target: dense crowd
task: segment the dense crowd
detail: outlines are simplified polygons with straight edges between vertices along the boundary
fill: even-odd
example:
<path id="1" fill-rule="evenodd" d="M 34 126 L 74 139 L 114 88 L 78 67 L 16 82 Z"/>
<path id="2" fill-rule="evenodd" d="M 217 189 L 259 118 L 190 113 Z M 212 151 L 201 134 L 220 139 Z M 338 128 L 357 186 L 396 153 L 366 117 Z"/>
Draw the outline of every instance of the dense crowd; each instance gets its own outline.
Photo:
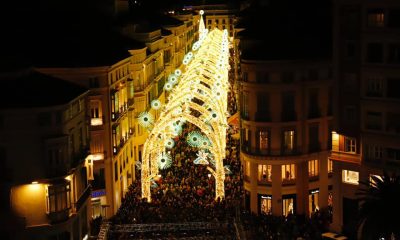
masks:
<path id="1" fill-rule="evenodd" d="M 176 145 L 171 151 L 173 162 L 172 166 L 167 169 L 160 170 L 160 176 L 154 180 L 151 190 L 152 192 L 152 200 L 149 204 L 145 199 L 141 199 L 141 183 L 139 179 L 131 185 L 122 202 L 121 206 L 116 215 L 113 219 L 114 223 L 153 223 L 176 222 L 209 221 L 225 221 L 234 217 L 235 212 L 235 207 L 240 205 L 240 201 L 242 193 L 242 186 L 240 168 L 239 153 L 236 151 L 238 142 L 228 135 L 226 157 L 223 164 L 228 165 L 231 173 L 226 175 L 225 182 L 225 199 L 215 199 L 215 179 L 209 172 L 206 165 L 194 164 L 193 162 L 199 149 L 188 145 L 185 140 L 188 133 L 197 129 L 195 126 L 188 124 L 184 126 L 182 134 L 175 139 Z"/>

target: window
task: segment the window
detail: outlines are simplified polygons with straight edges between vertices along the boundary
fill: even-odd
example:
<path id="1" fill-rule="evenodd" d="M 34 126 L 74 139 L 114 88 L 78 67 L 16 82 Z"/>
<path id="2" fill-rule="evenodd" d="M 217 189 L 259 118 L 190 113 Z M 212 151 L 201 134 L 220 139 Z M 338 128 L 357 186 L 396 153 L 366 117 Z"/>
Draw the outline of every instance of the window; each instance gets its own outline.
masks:
<path id="1" fill-rule="evenodd" d="M 272 180 L 272 165 L 258 165 L 258 181 L 261 182 L 271 182 Z"/>
<path id="2" fill-rule="evenodd" d="M 352 153 L 356 153 L 356 140 L 353 138 L 345 137 L 345 152 Z"/>
<path id="3" fill-rule="evenodd" d="M 242 95 L 241 98 L 241 114 L 243 119 L 248 119 L 249 114 L 248 110 L 249 96 L 249 92 L 243 91 L 241 95 Z"/>
<path id="4" fill-rule="evenodd" d="M 294 149 L 295 133 L 295 131 L 293 130 L 287 130 L 283 132 L 283 152 L 286 153 L 292 153 Z"/>
<path id="5" fill-rule="evenodd" d="M 386 131 L 391 133 L 400 134 L 400 113 L 387 112 L 386 115 Z"/>
<path id="6" fill-rule="evenodd" d="M 380 43 L 369 43 L 367 46 L 367 62 L 370 63 L 382 63 L 383 61 L 383 45 Z"/>
<path id="7" fill-rule="evenodd" d="M 285 165 L 282 165 L 282 179 L 283 181 L 287 181 L 294 180 L 295 178 L 295 164 L 289 164 Z"/>
<path id="8" fill-rule="evenodd" d="M 215 22 L 218 26 L 219 23 L 219 20 L 217 19 L 216 18 Z"/>
<path id="9" fill-rule="evenodd" d="M 395 28 L 400 28 L 400 9 L 391 9 L 390 11 L 389 9 L 388 23 L 388 27 Z"/>
<path id="10" fill-rule="evenodd" d="M 259 130 L 258 135 L 259 145 L 258 143 L 259 150 L 264 151 L 265 151 L 269 150 L 270 140 L 270 134 L 269 130 Z"/>
<path id="11" fill-rule="evenodd" d="M 283 216 L 288 216 L 290 214 L 294 214 L 295 210 L 295 196 L 289 195 L 283 195 L 282 198 L 283 202 L 283 206 L 282 210 Z"/>
<path id="12" fill-rule="evenodd" d="M 318 89 L 316 88 L 312 89 L 309 89 L 308 98 L 308 118 L 316 118 L 320 117 L 320 113 L 318 103 L 319 103 L 318 98 L 319 98 Z"/>
<path id="13" fill-rule="evenodd" d="M 345 183 L 357 185 L 360 183 L 358 183 L 359 179 L 359 172 L 347 170 L 342 170 L 342 181 Z"/>
<path id="14" fill-rule="evenodd" d="M 397 64 L 399 64 L 400 62 L 400 43 L 392 43 L 388 45 L 388 63 Z"/>
<path id="15" fill-rule="evenodd" d="M 382 147 L 377 145 L 374 145 L 366 144 L 365 148 L 366 160 L 371 161 L 376 161 L 382 159 Z"/>
<path id="16" fill-rule="evenodd" d="M 389 98 L 393 98 L 400 99 L 400 90 L 399 92 L 400 86 L 400 78 L 388 78 L 387 81 L 387 86 L 386 90 L 387 92 L 386 96 Z"/>
<path id="17" fill-rule="evenodd" d="M 295 105 L 295 93 L 293 92 L 285 92 L 283 93 L 282 94 L 282 117 L 281 115 L 282 121 L 294 121 L 296 120 Z"/>
<path id="18" fill-rule="evenodd" d="M 384 81 L 383 77 L 377 76 L 369 76 L 367 80 L 367 90 L 366 95 L 369 97 L 382 97 L 383 95 L 383 85 Z"/>
<path id="19" fill-rule="evenodd" d="M 319 127 L 318 123 L 314 124 L 309 125 L 309 152 L 313 152 L 318 151 L 320 150 L 319 137 Z"/>
<path id="20" fill-rule="evenodd" d="M 330 159 L 328 159 L 328 174 L 333 173 L 333 161 Z"/>
<path id="21" fill-rule="evenodd" d="M 50 213 L 54 213 L 69 209 L 71 208 L 71 201 L 70 197 L 71 191 L 69 182 L 66 182 L 62 184 L 52 185 L 48 185 L 46 189 L 46 210 L 48 214 Z"/>
<path id="22" fill-rule="evenodd" d="M 396 161 L 400 160 L 400 149 L 392 148 L 386 148 L 387 159 L 391 160 L 395 160 Z"/>
<path id="23" fill-rule="evenodd" d="M 268 215 L 272 214 L 272 196 L 270 195 L 261 195 L 260 198 L 260 210 L 261 214 Z"/>
<path id="24" fill-rule="evenodd" d="M 317 210 L 319 210 L 319 203 L 318 205 L 319 199 L 319 189 L 309 190 L 309 213 L 310 215 L 316 211 Z"/>
<path id="25" fill-rule="evenodd" d="M 207 23 L 208 25 L 212 24 L 212 20 L 208 20 Z"/>
<path id="26" fill-rule="evenodd" d="M 344 117 L 348 123 L 354 123 L 356 120 L 356 107 L 354 106 L 345 106 L 344 111 Z"/>
<path id="27" fill-rule="evenodd" d="M 369 9 L 367 13 L 367 26 L 370 27 L 383 27 L 384 25 L 385 17 L 384 10 L 382 9 Z"/>
<path id="28" fill-rule="evenodd" d="M 309 160 L 308 163 L 308 173 L 310 177 L 317 176 L 319 175 L 319 165 L 318 160 Z"/>
<path id="29" fill-rule="evenodd" d="M 381 130 L 382 128 L 382 113 L 380 112 L 376 112 L 368 111 L 366 114 L 366 129 L 373 130 Z"/>
<path id="30" fill-rule="evenodd" d="M 250 162 L 246 161 L 245 163 L 245 167 L 244 172 L 246 177 L 250 177 Z"/>
<path id="31" fill-rule="evenodd" d="M 261 92 L 257 93 L 257 104 L 256 121 L 270 121 L 269 110 L 269 94 L 265 92 Z"/>
<path id="32" fill-rule="evenodd" d="M 113 180 L 118 181 L 118 161 L 115 161 L 114 166 L 114 175 L 115 179 Z"/>
<path id="33" fill-rule="evenodd" d="M 242 78 L 243 82 L 247 82 L 248 80 L 248 73 L 247 72 L 243 72 L 242 74 Z"/>

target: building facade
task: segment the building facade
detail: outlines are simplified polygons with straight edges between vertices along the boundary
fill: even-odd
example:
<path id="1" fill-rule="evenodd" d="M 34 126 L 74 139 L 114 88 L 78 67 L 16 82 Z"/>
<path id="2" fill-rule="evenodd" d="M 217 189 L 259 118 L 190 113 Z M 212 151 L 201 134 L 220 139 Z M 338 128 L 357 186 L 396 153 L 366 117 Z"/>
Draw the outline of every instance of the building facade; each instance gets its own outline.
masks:
<path id="1" fill-rule="evenodd" d="M 20 84 L 28 88 L 16 94 L 14 99 L 2 99 L 0 137 L 0 149 L 2 165 L 1 171 L 7 195 L 5 206 L 10 208 L 2 212 L 10 212 L 18 224 L 14 225 L 9 223 L 13 217 L 2 224 L 8 226 L 11 233 L 10 238 L 15 239 L 81 239 L 89 235 L 90 203 L 91 189 L 87 179 L 91 177 L 86 170 L 90 168 L 91 163 L 88 157 L 88 127 L 86 115 L 86 103 L 87 89 L 62 80 L 41 74 L 32 70 L 26 70 L 12 75 L 2 75 L 0 80 L 4 89 L 17 89 Z M 45 95 L 44 89 L 64 89 L 68 93 L 61 97 L 57 96 L 57 91 Z"/>
<path id="2" fill-rule="evenodd" d="M 141 162 L 143 146 L 147 137 L 147 130 L 139 125 L 137 119 L 140 113 L 148 111 L 157 119 L 159 112 L 151 108 L 151 101 L 158 100 L 163 104 L 167 97 L 164 89 L 164 85 L 169 75 L 182 64 L 183 57 L 190 50 L 193 43 L 198 37 L 197 31 L 200 17 L 189 14 L 168 16 L 160 23 L 159 27 L 147 27 L 146 25 L 128 21 L 121 24 L 119 31 L 129 39 L 129 44 L 117 43 L 127 47 L 126 54 L 119 59 L 94 67 L 79 66 L 71 68 L 67 67 L 42 67 L 38 69 L 42 72 L 75 82 L 90 89 L 89 100 L 89 106 L 87 114 L 90 118 L 90 133 L 91 137 L 90 148 L 90 157 L 93 162 L 93 176 L 90 180 L 93 187 L 92 200 L 92 217 L 101 216 L 108 218 L 116 213 L 129 186 L 136 178 L 139 172 L 136 166 L 137 162 Z"/>
<path id="3" fill-rule="evenodd" d="M 339 50 L 334 52 L 333 59 L 335 88 L 335 115 L 336 119 L 332 135 L 332 154 L 330 158 L 334 163 L 334 212 L 332 228 L 336 231 L 341 231 L 350 236 L 355 237 L 357 233 L 357 226 L 356 217 L 359 204 L 356 193 L 362 186 L 358 182 L 367 182 L 372 175 L 382 175 L 383 171 L 392 172 L 398 172 L 400 168 L 399 161 L 400 146 L 399 141 L 399 123 L 400 117 L 399 100 L 400 96 L 397 90 L 400 86 L 399 58 L 400 44 L 399 32 L 400 28 L 400 4 L 396 1 L 344 1 L 336 0 L 334 4 L 334 48 Z"/>
<path id="4" fill-rule="evenodd" d="M 327 207 L 330 191 L 332 166 L 328 161 L 332 114 L 332 101 L 330 100 L 332 83 L 330 74 L 331 66 L 329 61 L 268 61 L 245 59 L 241 58 L 241 64 L 240 101 L 241 123 L 241 159 L 244 172 L 244 186 L 246 191 L 245 200 L 246 208 L 256 213 L 280 215 L 286 216 L 290 213 L 309 214 L 320 208 Z"/>

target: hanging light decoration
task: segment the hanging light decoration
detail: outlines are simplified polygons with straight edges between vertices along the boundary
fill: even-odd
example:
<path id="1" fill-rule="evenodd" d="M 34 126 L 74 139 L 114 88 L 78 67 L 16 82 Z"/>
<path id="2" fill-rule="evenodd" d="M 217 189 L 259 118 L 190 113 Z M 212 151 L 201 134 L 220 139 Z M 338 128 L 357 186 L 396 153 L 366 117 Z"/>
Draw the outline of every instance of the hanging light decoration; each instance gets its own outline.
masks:
<path id="1" fill-rule="evenodd" d="M 197 156 L 197 157 L 194 161 L 193 163 L 196 164 L 205 165 L 209 165 L 209 161 L 207 160 L 208 158 L 208 153 L 203 150 L 201 150 L 196 154 Z"/>
<path id="2" fill-rule="evenodd" d="M 169 149 L 173 148 L 175 144 L 175 143 L 173 139 L 168 139 L 165 143 L 165 147 Z"/>
<path id="3" fill-rule="evenodd" d="M 160 100 L 156 99 L 151 102 L 151 107 L 155 110 L 156 110 L 160 109 L 161 105 L 161 104 Z"/>
<path id="4" fill-rule="evenodd" d="M 193 131 L 189 133 L 187 137 L 187 141 L 190 146 L 194 147 L 198 147 L 200 144 L 203 137 L 202 136 L 198 131 Z"/>
<path id="5" fill-rule="evenodd" d="M 172 164 L 172 162 L 170 154 L 166 153 L 167 152 L 162 152 L 158 157 L 158 166 L 161 170 L 169 168 Z"/>
<path id="6" fill-rule="evenodd" d="M 147 112 L 143 112 L 141 113 L 140 113 L 138 117 L 138 121 L 141 126 L 146 128 L 150 127 L 153 123 L 154 119 L 153 115 Z"/>

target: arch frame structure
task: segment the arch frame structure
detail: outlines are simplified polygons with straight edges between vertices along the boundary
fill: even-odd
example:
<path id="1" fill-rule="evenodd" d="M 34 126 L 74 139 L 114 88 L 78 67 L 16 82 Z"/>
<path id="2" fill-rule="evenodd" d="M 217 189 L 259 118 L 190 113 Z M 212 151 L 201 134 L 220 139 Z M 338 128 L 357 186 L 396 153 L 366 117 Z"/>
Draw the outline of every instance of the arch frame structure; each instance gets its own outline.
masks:
<path id="1" fill-rule="evenodd" d="M 203 19 L 201 15 L 199 31 L 199 40 L 193 44 L 192 51 L 185 55 L 182 66 L 169 76 L 164 89 L 169 92 L 168 101 L 164 106 L 157 105 L 160 115 L 156 122 L 148 121 L 153 118 L 148 113 L 144 113 L 142 119 L 142 125 L 150 131 L 143 148 L 141 167 L 142 198 L 146 198 L 149 203 L 151 199 L 151 185 L 154 178 L 159 174 L 159 170 L 168 167 L 166 163 L 171 160 L 168 149 L 174 146 L 174 138 L 180 134 L 184 123 L 188 122 L 198 127 L 202 134 L 194 133 L 192 141 L 196 143 L 199 150 L 198 156 L 201 161 L 199 164 L 209 165 L 206 167 L 215 178 L 215 198 L 224 198 L 225 192 L 224 188 L 225 172 L 223 161 L 225 157 L 227 120 L 227 100 L 229 88 L 228 76 L 229 64 L 228 34 L 226 30 L 215 29 L 209 32 L 205 29 Z M 197 144 L 198 140 L 202 143 Z"/>

